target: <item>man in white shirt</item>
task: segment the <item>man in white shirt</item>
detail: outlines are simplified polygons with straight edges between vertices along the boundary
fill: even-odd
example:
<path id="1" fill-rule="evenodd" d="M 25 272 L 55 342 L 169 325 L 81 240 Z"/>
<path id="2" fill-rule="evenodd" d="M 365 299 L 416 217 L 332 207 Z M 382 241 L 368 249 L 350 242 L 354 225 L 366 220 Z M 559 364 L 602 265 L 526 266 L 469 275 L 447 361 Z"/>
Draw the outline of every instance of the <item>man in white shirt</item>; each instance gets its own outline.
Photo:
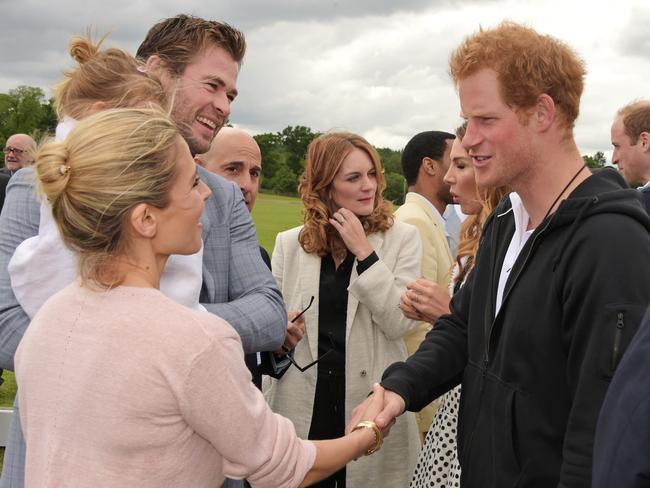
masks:
<path id="1" fill-rule="evenodd" d="M 611 141 L 614 148 L 612 161 L 618 168 L 625 180 L 632 186 L 638 186 L 643 195 L 646 210 L 650 215 L 650 100 L 643 100 L 628 104 L 619 110 L 611 128 Z"/>

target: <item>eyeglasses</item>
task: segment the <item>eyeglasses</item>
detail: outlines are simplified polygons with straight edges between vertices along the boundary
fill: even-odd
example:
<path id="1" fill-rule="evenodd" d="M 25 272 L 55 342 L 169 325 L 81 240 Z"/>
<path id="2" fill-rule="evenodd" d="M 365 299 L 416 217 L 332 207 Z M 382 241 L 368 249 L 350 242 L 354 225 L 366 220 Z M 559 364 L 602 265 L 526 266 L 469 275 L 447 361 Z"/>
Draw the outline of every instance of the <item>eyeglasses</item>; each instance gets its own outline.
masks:
<path id="1" fill-rule="evenodd" d="M 303 372 L 307 370 L 315 365 L 333 351 L 334 347 L 334 342 L 331 334 L 328 334 L 329 344 L 330 342 L 330 348 L 322 355 L 312 362 L 303 367 L 298 364 L 289 353 L 291 351 L 283 345 L 282 349 L 287 353 L 286 357 L 299 371 Z M 310 301 L 306 308 L 302 310 L 299 314 L 290 321 L 292 323 L 302 316 L 306 312 L 307 312 L 312 305 L 314 301 L 314 296 L 311 297 Z"/>
<path id="2" fill-rule="evenodd" d="M 314 301 L 315 297 L 312 295 L 308 304 L 300 313 L 293 318 L 290 322 L 293 323 L 305 313 L 310 309 Z"/>
<path id="3" fill-rule="evenodd" d="M 11 146 L 8 146 L 3 149 L 3 153 L 6 154 L 10 154 L 8 153 L 12 152 L 17 156 L 21 156 L 24 152 L 25 154 L 26 150 L 16 148 Z"/>

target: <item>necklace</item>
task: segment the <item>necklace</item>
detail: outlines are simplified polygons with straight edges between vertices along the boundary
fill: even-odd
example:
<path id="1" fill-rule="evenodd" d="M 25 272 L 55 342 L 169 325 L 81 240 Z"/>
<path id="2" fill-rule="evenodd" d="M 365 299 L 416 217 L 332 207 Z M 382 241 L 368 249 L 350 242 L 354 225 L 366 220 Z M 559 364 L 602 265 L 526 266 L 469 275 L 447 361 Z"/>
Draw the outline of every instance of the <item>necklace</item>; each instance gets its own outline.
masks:
<path id="1" fill-rule="evenodd" d="M 557 203 L 565 192 L 578 176 L 586 167 L 584 164 L 574 175 L 558 195 L 553 202 L 547 211 L 540 223 L 544 221 L 548 217 L 556 203 Z"/>

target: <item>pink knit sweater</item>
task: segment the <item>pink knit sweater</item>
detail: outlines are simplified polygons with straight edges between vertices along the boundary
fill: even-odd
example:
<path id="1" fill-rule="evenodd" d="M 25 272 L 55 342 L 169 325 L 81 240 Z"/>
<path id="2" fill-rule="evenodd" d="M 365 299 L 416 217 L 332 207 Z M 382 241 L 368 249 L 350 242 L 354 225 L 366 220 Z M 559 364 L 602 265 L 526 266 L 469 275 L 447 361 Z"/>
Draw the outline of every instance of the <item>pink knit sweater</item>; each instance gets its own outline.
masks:
<path id="1" fill-rule="evenodd" d="M 297 487 L 313 464 L 316 452 L 313 443 L 297 439 L 292 422 L 272 412 L 254 385 L 244 363 L 241 342 L 236 332 L 223 320 L 211 314 L 193 311 L 173 302 L 155 289 L 121 287 L 108 291 L 92 290 L 75 283 L 53 296 L 37 313 L 19 347 L 15 358 L 21 421 L 27 445 L 26 486 L 31 487 L 219 487 L 225 477 L 248 478 L 255 487 Z"/>

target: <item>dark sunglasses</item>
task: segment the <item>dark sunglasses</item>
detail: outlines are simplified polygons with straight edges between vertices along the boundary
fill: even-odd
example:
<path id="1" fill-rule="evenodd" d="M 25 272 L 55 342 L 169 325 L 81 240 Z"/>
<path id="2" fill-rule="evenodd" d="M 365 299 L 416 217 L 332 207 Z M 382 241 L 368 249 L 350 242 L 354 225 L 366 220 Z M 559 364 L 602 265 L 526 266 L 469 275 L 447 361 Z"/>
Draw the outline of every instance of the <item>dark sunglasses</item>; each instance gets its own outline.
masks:
<path id="1" fill-rule="evenodd" d="M 287 354 L 286 357 L 299 371 L 303 372 L 307 370 L 315 365 L 326 356 L 331 353 L 334 348 L 334 343 L 332 337 L 328 334 L 330 345 L 330 349 L 328 350 L 322 355 L 312 362 L 303 367 L 298 364 L 289 353 L 291 351 L 283 345 L 282 348 Z M 290 321 L 292 323 L 302 316 L 306 312 L 307 312 L 312 305 L 314 301 L 314 296 L 311 296 L 309 303 L 299 314 Z"/>

